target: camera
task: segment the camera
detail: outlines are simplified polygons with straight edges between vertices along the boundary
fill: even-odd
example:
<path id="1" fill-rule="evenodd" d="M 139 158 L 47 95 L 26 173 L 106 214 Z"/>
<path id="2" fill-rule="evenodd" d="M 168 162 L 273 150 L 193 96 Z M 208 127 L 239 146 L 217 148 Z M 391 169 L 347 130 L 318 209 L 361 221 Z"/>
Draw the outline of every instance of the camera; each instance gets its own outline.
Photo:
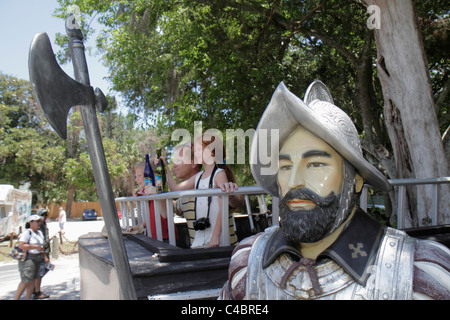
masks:
<path id="1" fill-rule="evenodd" d="M 193 222 L 194 231 L 195 230 L 205 230 L 205 229 L 210 227 L 210 225 L 209 218 L 207 218 L 203 217 Z"/>

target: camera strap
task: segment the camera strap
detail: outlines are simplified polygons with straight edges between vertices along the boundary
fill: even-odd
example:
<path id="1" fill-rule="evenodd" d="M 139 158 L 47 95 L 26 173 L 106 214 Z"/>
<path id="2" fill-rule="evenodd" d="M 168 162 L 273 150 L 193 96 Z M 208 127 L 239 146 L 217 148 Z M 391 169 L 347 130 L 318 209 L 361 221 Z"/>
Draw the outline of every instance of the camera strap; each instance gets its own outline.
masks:
<path id="1" fill-rule="evenodd" d="M 215 166 L 210 176 L 209 183 L 209 189 L 212 189 L 213 185 L 214 176 L 216 171 L 218 167 L 216 166 Z M 209 220 L 210 206 L 212 200 L 212 197 L 210 196 L 208 196 L 208 206 L 207 217 Z M 200 181 L 204 172 L 203 170 L 197 182 L 196 189 L 198 189 Z M 195 218 L 197 221 L 197 213 L 196 209 L 197 205 L 197 196 L 195 199 Z"/>

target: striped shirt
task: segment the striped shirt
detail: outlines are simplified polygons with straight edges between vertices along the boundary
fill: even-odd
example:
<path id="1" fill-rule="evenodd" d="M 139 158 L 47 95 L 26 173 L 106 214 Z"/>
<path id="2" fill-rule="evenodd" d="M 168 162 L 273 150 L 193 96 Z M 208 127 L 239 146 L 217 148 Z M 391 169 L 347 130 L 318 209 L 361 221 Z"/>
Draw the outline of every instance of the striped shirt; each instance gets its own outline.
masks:
<path id="1" fill-rule="evenodd" d="M 175 209 L 177 213 L 181 215 L 186 219 L 189 236 L 190 244 L 192 244 L 194 240 L 195 236 L 195 230 L 193 224 L 196 219 L 195 206 L 195 198 L 181 198 L 176 201 L 175 205 Z M 234 228 L 234 224 L 233 220 L 232 213 L 229 213 L 229 223 L 230 245 L 235 246 L 238 241 Z"/>

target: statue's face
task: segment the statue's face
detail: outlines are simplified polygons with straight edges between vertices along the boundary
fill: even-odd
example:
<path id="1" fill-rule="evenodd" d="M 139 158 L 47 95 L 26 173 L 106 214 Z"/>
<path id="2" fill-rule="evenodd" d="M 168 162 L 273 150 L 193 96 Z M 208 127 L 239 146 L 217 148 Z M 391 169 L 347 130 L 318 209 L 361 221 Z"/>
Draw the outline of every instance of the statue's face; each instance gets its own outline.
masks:
<path id="1" fill-rule="evenodd" d="M 300 126 L 289 136 L 280 150 L 279 157 L 278 183 L 280 191 L 280 210 L 281 226 L 287 237 L 294 241 L 303 242 L 316 242 L 329 233 L 336 219 L 338 213 L 340 194 L 343 181 L 343 159 L 335 150 L 322 140 Z"/>
<path id="2" fill-rule="evenodd" d="M 278 182 L 280 189 L 280 198 L 284 197 L 289 190 L 300 187 L 304 187 L 314 192 L 323 197 L 328 196 L 332 191 L 336 195 L 340 193 L 343 177 L 343 159 L 336 151 L 325 142 L 300 126 L 289 136 L 280 150 L 279 161 Z M 288 206 L 293 210 L 299 209 L 306 210 L 316 207 L 313 203 L 306 201 L 293 201 L 288 202 Z"/>

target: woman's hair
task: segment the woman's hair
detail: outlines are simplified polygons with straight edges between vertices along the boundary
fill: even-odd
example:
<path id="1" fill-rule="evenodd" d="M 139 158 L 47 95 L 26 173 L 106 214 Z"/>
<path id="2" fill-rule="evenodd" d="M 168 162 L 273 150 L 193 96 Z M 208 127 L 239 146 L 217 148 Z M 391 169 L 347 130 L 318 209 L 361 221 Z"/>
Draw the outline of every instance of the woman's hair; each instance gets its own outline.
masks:
<path id="1" fill-rule="evenodd" d="M 135 168 L 145 168 L 145 161 L 140 161 L 136 163 L 135 164 Z"/>
<path id="2" fill-rule="evenodd" d="M 223 141 L 220 140 L 216 135 L 208 134 L 203 134 L 202 139 L 202 145 L 203 149 L 207 148 L 208 146 L 217 140 L 216 145 L 217 143 L 222 146 L 222 161 L 226 158 L 225 147 Z M 211 154 L 214 158 L 217 167 L 222 169 L 225 171 L 228 181 L 231 182 L 236 183 L 236 180 L 234 175 L 231 169 L 228 165 L 224 163 L 220 164 L 217 163 L 215 157 L 215 151 L 216 147 L 211 150 Z"/>

